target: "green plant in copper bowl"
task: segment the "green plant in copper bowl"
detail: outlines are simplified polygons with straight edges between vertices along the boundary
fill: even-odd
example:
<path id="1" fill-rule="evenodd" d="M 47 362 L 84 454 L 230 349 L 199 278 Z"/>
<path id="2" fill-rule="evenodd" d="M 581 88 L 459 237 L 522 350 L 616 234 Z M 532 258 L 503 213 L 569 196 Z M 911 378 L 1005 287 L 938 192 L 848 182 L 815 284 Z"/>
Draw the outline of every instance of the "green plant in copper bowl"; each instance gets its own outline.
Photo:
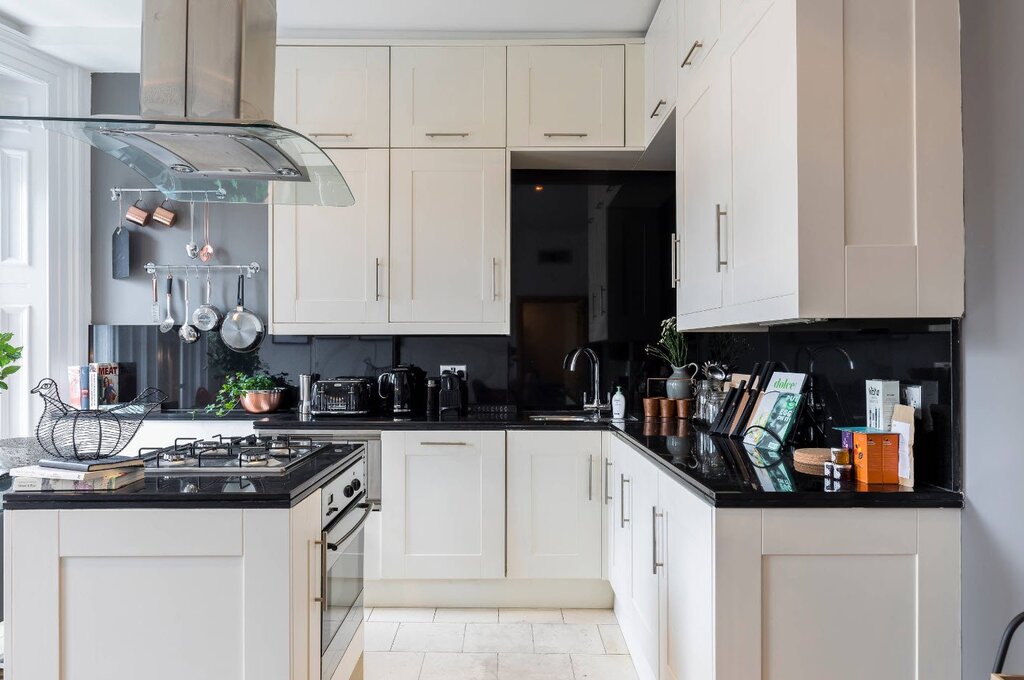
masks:
<path id="1" fill-rule="evenodd" d="M 269 413 L 275 411 L 279 406 L 283 390 L 271 375 L 261 374 L 250 375 L 240 372 L 227 375 L 213 402 L 205 410 L 221 417 L 226 415 L 240 404 L 246 412 L 256 414 Z"/>

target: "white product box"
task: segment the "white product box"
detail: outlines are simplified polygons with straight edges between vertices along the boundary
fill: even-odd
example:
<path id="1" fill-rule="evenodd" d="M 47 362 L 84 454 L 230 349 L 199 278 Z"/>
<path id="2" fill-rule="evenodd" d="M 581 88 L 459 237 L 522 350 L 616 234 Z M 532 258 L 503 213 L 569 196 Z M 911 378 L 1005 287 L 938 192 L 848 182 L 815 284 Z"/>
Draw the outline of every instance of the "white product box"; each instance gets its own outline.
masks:
<path id="1" fill-rule="evenodd" d="M 900 381 L 875 379 L 866 381 L 866 401 L 867 427 L 885 432 L 890 431 L 894 407 L 900 403 Z"/>

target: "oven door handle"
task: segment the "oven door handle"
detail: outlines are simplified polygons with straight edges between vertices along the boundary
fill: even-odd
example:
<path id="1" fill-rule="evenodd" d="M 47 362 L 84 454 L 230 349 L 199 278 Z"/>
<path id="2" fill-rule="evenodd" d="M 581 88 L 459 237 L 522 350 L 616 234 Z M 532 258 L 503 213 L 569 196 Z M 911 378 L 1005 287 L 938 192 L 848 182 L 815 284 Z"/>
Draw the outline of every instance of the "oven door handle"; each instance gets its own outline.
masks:
<path id="1" fill-rule="evenodd" d="M 374 508 L 374 503 L 359 503 L 357 507 L 366 509 L 365 513 L 360 519 L 357 524 L 340 539 L 336 542 L 330 542 L 326 540 L 326 533 L 324 539 L 325 548 L 332 551 L 336 551 L 365 524 Z"/>

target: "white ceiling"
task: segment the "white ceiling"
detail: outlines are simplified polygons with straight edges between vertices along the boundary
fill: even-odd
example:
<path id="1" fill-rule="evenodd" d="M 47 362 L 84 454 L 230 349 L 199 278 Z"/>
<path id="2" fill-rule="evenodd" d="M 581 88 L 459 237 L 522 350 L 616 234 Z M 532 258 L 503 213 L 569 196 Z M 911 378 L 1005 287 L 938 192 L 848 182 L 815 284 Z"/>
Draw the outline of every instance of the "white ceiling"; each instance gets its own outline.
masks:
<path id="1" fill-rule="evenodd" d="M 647 30 L 658 0 L 278 0 L 278 34 L 283 37 L 350 37 L 357 33 L 390 34 L 429 33 L 450 35 L 454 33 L 507 35 L 512 33 L 570 35 L 641 35 Z M 0 0 L 0 21 L 26 34 L 33 46 L 92 71 L 137 71 L 139 59 L 139 30 L 142 0 Z"/>

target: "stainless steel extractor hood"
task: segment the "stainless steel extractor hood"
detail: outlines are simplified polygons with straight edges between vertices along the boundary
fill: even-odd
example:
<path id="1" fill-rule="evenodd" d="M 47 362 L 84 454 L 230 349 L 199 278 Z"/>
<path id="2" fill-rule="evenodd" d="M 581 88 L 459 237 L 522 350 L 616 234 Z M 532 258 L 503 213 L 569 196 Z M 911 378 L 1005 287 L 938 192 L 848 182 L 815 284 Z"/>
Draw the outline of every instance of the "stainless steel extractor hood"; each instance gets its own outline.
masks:
<path id="1" fill-rule="evenodd" d="M 273 111 L 276 38 L 276 0 L 143 0 L 140 117 L 0 117 L 37 124 L 86 142 L 133 168 L 170 198 L 181 200 L 347 206 L 355 202 L 347 183 L 323 150 L 305 136 L 269 121 Z"/>

